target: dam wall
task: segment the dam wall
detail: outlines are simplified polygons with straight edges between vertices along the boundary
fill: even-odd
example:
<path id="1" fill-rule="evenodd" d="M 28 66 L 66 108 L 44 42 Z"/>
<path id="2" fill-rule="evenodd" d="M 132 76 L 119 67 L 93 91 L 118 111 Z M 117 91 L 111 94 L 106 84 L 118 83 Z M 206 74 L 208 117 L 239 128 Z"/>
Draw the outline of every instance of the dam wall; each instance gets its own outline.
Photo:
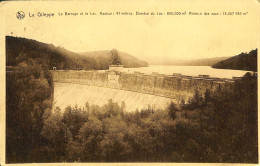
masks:
<path id="1" fill-rule="evenodd" d="M 80 84 L 92 86 L 96 86 L 117 89 L 159 96 L 170 98 L 179 101 L 183 99 L 186 101 L 193 96 L 195 90 L 198 90 L 203 95 L 206 89 L 213 90 L 220 88 L 224 89 L 230 87 L 234 83 L 234 79 L 227 79 L 213 78 L 206 75 L 196 76 L 198 77 L 191 76 L 187 76 L 176 73 L 171 75 L 157 74 L 159 73 L 146 74 L 138 72 L 131 73 L 129 72 L 112 71 L 108 70 L 88 71 L 82 70 L 78 71 L 74 70 L 52 70 L 51 73 L 52 73 L 54 82 L 69 83 Z"/>

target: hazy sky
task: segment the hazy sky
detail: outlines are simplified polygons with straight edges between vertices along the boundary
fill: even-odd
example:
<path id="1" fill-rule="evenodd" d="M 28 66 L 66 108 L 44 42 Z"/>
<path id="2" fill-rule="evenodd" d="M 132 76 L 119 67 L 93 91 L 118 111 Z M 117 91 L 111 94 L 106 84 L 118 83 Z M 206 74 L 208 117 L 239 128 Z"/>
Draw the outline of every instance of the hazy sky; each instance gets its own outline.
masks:
<path id="1" fill-rule="evenodd" d="M 6 17 L 7 21 L 6 34 L 16 36 L 29 38 L 63 47 L 74 52 L 82 52 L 102 50 L 110 50 L 114 48 L 131 54 L 141 59 L 151 61 L 155 61 L 162 58 L 167 60 L 182 59 L 195 59 L 225 56 L 231 56 L 257 48 L 257 39 L 259 27 L 256 11 L 256 2 L 246 0 L 225 2 L 220 0 L 214 1 L 197 1 L 196 2 L 186 0 L 178 1 L 162 1 L 151 0 L 149 1 L 136 2 L 130 1 L 115 1 L 108 3 L 104 1 L 96 2 L 89 1 L 83 4 L 68 2 L 62 2 L 62 6 L 57 3 L 33 3 L 29 2 L 23 3 L 6 3 Z M 165 12 L 169 11 L 194 12 L 231 12 L 247 12 L 246 16 L 197 16 L 192 15 L 178 16 L 118 16 L 114 15 L 110 16 L 57 16 L 58 12 L 94 12 L 99 13 L 100 11 L 107 12 L 155 12 L 160 11 Z M 53 13 L 56 15 L 52 18 L 38 17 L 29 17 L 29 13 L 37 15 L 37 12 Z M 24 11 L 26 17 L 22 20 L 16 19 L 16 11 Z"/>

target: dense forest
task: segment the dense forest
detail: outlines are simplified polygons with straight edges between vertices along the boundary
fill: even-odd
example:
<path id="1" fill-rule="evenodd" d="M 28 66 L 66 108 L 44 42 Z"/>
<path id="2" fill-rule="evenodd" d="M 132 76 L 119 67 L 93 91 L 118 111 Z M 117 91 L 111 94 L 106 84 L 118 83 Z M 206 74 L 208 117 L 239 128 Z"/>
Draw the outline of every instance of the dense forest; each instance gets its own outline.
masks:
<path id="1" fill-rule="evenodd" d="M 57 107 L 53 110 L 46 108 L 39 119 L 33 117 L 33 111 L 13 112 L 13 118 L 10 122 L 14 123 L 19 130 L 15 130 L 12 134 L 12 139 L 8 139 L 9 146 L 7 158 L 8 163 L 23 162 L 201 162 L 248 163 L 258 163 L 258 140 L 257 133 L 258 129 L 257 116 L 257 75 L 248 73 L 240 80 L 237 79 L 232 89 L 226 90 L 219 88 L 215 91 L 206 90 L 204 94 L 199 94 L 197 90 L 191 99 L 186 103 L 183 101 L 179 106 L 171 102 L 165 110 L 157 110 L 152 107 L 127 113 L 125 109 L 126 104 L 123 102 L 119 104 L 114 102 L 110 99 L 104 106 L 91 105 L 87 101 L 84 108 L 68 106 L 64 111 Z M 30 110 L 34 110 L 34 108 L 26 108 Z M 21 108 L 21 104 L 16 104 Z"/>
<path id="2" fill-rule="evenodd" d="M 101 107 L 95 105 L 91 105 L 87 102 L 85 108 L 74 107 L 68 106 L 65 110 L 61 110 L 57 107 L 52 113 L 45 116 L 43 128 L 41 134 L 45 143 L 39 150 L 39 156 L 38 161 L 47 162 L 157 162 L 205 162 L 258 163 L 257 112 L 257 75 L 248 73 L 241 80 L 237 80 L 233 88 L 227 91 L 220 88 L 213 92 L 207 89 L 203 96 L 196 91 L 192 99 L 187 103 L 183 102 L 179 107 L 171 102 L 166 110 L 156 110 L 151 107 L 143 110 L 130 112 L 125 112 L 125 103 L 118 104 L 109 99 L 107 104 Z"/>
<path id="3" fill-rule="evenodd" d="M 52 75 L 48 70 L 55 66 L 58 69 L 84 69 L 88 70 L 97 69 L 106 69 L 109 67 L 97 64 L 95 58 L 83 56 L 66 50 L 65 49 L 48 44 L 41 43 L 33 40 L 8 36 L 6 38 L 6 161 L 10 163 L 39 161 L 35 159 L 38 154 L 39 149 L 45 140 L 41 137 L 41 133 L 45 116 L 52 111 L 53 95 L 53 86 Z M 112 62 L 112 58 L 106 62 L 108 63 Z"/>
<path id="4" fill-rule="evenodd" d="M 6 162 L 17 162 L 32 161 L 32 155 L 33 150 L 37 149 L 41 144 L 41 138 L 40 136 L 43 125 L 43 120 L 42 120 L 44 112 L 48 112 L 52 109 L 53 97 L 53 83 L 51 74 L 48 69 L 44 68 L 39 61 L 32 61 L 32 64 L 25 64 L 16 66 L 8 67 L 8 70 L 6 74 Z"/>
<path id="5" fill-rule="evenodd" d="M 225 60 L 221 61 L 217 63 L 212 66 L 213 68 L 226 69 L 242 70 L 253 71 L 257 72 L 257 49 L 256 49 L 254 50 L 253 50 L 248 53 L 242 53 L 238 55 Z"/>
<path id="6" fill-rule="evenodd" d="M 7 54 L 6 63 L 7 66 L 14 66 L 26 64 L 31 64 L 37 61 L 42 65 L 46 66 L 49 70 L 55 67 L 60 70 L 63 69 L 67 70 L 72 69 L 98 70 L 108 69 L 108 67 L 112 61 L 112 54 L 108 51 L 101 51 L 93 53 L 88 53 L 80 54 L 72 52 L 60 47 L 55 47 L 54 45 L 42 43 L 31 39 L 19 38 L 18 37 L 6 36 L 6 50 Z M 148 66 L 147 62 L 141 61 L 133 56 L 123 52 L 119 52 L 119 56 L 122 62 L 125 67 L 144 67 Z"/>

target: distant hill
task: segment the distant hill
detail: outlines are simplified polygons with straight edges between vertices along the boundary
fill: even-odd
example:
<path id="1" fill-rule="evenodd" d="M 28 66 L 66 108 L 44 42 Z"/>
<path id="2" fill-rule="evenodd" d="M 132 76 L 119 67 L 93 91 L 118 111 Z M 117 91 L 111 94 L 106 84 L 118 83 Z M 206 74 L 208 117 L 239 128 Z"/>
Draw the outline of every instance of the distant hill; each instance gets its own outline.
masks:
<path id="1" fill-rule="evenodd" d="M 248 53 L 242 53 L 240 54 L 225 60 L 221 61 L 217 63 L 212 66 L 213 68 L 226 69 L 243 70 L 253 71 L 257 71 L 257 49 L 256 49 L 254 50 L 253 50 Z"/>
<path id="2" fill-rule="evenodd" d="M 228 57 L 216 57 L 212 58 L 200 59 L 184 60 L 170 60 L 172 61 L 165 59 L 159 60 L 156 62 L 150 62 L 150 64 L 163 65 L 171 65 L 188 66 L 211 66 L 217 63 L 217 62 L 230 58 Z"/>
<path id="3" fill-rule="evenodd" d="M 90 54 L 83 55 L 66 50 L 65 48 L 57 47 L 51 44 L 47 44 L 30 39 L 8 36 L 6 36 L 6 66 L 15 66 L 20 65 L 25 66 L 29 64 L 32 65 L 32 64 L 41 65 L 46 68 L 51 69 L 55 66 L 58 69 L 78 69 L 93 70 L 108 69 L 108 65 L 112 62 L 112 57 L 109 51 L 105 51 L 95 52 L 95 54 L 90 53 Z M 122 59 L 122 63 L 127 67 L 143 67 L 149 65 L 145 62 L 139 60 L 133 56 L 123 52 L 119 52 L 120 56 Z"/>
<path id="4" fill-rule="evenodd" d="M 108 67 L 112 60 L 111 59 L 111 55 L 110 50 L 106 50 L 102 51 L 88 52 L 84 52 L 78 53 L 81 55 L 88 58 L 93 58 L 98 66 L 103 66 Z M 142 61 L 135 57 L 127 53 L 122 52 L 118 51 L 118 54 L 122 64 L 127 68 L 134 67 L 144 67 L 148 66 L 148 63 L 144 61 Z"/>
<path id="5" fill-rule="evenodd" d="M 35 40 L 10 36 L 6 36 L 6 66 L 13 66 L 40 65 L 51 70 L 54 65 L 58 69 L 73 69 L 77 68 L 92 69 L 97 69 L 95 60 L 93 58 L 89 58 L 83 57 L 77 54 L 60 47 L 53 46 L 55 45 L 42 43 Z"/>

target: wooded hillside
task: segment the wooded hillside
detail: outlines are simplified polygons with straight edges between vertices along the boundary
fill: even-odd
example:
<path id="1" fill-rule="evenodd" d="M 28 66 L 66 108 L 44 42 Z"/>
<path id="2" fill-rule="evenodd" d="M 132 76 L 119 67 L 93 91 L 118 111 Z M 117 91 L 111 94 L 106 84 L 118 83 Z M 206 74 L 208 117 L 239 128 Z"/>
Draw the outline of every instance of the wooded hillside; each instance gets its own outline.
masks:
<path id="1" fill-rule="evenodd" d="M 109 63 L 110 65 L 112 61 L 112 57 L 110 51 L 101 51 L 78 54 L 67 50 L 65 48 L 57 47 L 51 44 L 46 44 L 35 40 L 8 36 L 6 38 L 6 65 L 9 66 L 23 65 L 27 63 L 32 64 L 36 61 L 40 62 L 40 64 L 49 69 L 52 69 L 53 67 L 57 67 L 57 69 L 78 69 L 93 70 L 108 69 Z M 120 59 L 122 60 L 122 64 L 126 67 L 144 67 L 149 65 L 145 62 L 141 61 L 133 56 L 123 52 L 119 52 Z"/>
<path id="2" fill-rule="evenodd" d="M 253 50 L 248 53 L 242 53 L 233 57 L 227 59 L 219 62 L 212 66 L 213 68 L 226 69 L 242 70 L 253 71 L 257 71 L 257 49 Z"/>

